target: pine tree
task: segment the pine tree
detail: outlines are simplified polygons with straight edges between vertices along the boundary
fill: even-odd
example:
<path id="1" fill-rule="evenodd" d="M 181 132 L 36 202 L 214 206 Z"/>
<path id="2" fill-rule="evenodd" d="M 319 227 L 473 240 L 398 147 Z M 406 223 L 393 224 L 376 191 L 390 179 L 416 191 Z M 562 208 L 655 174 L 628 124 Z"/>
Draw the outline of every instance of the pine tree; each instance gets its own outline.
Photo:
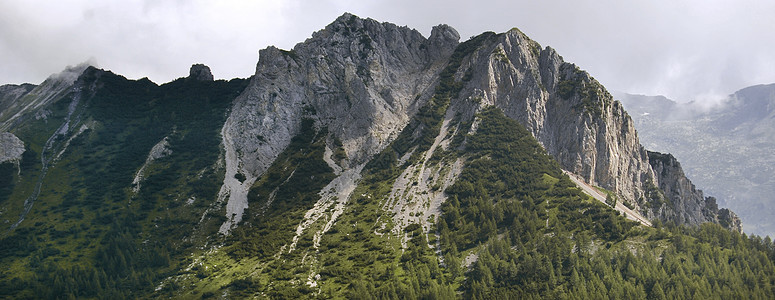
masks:
<path id="1" fill-rule="evenodd" d="M 652 300 L 662 300 L 666 299 L 666 297 L 661 285 L 659 282 L 656 282 L 652 288 L 650 293 L 649 294 L 649 299 Z"/>

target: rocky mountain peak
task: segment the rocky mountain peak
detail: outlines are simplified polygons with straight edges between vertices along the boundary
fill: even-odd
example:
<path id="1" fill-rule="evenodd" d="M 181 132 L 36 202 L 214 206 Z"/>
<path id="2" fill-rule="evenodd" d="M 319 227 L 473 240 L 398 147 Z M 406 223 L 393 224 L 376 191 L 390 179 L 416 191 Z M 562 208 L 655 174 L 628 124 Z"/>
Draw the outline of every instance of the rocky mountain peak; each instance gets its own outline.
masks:
<path id="1" fill-rule="evenodd" d="M 89 66 L 66 86 L 44 83 L 45 88 L 0 87 L 0 100 L 20 98 L 20 106 L 8 109 L 14 123 L 8 133 L 0 133 L 0 223 L 11 228 L 0 233 L 0 262 L 9 272 L 0 271 L 0 294 L 15 298 L 51 298 L 57 295 L 103 298 L 124 294 L 136 298 L 210 298 L 291 297 L 354 298 L 381 295 L 392 298 L 561 298 L 571 294 L 581 298 L 603 298 L 606 291 L 583 288 L 611 285 L 610 297 L 709 297 L 719 291 L 768 299 L 770 285 L 750 278 L 775 271 L 760 258 L 771 256 L 772 245 L 711 225 L 694 230 L 647 228 L 662 221 L 691 225 L 711 221 L 739 231 L 740 219 L 694 187 L 673 155 L 648 152 L 640 145 L 631 117 L 590 74 L 515 29 L 502 33 L 486 32 L 460 43 L 458 32 L 446 24 L 434 27 L 428 39 L 413 29 L 346 14 L 289 51 L 271 47 L 262 50 L 252 78 L 214 81 L 208 66 L 192 65 L 189 76 L 159 86 L 146 78 L 134 80 Z M 621 279 L 715 288 L 707 291 L 653 287 Z M 677 275 L 710 269 L 701 281 Z M 640 273 L 610 264 L 630 260 Z M 562 273 L 552 262 L 578 261 Z M 603 280 L 588 266 L 601 266 L 609 280 Z M 607 204 L 636 222 L 627 221 L 602 203 Z"/>
<path id="2" fill-rule="evenodd" d="M 255 77 L 240 97 L 236 99 L 232 112 L 223 129 L 227 172 L 220 196 L 223 201 L 228 197 L 227 213 L 234 218 L 225 223 L 220 232 L 227 232 L 232 225 L 238 222 L 247 203 L 245 192 L 299 132 L 303 119 L 313 119 L 317 128 L 325 127 L 333 140 L 341 141 L 345 158 L 335 163 L 334 169 L 341 168 L 346 172 L 350 167 L 361 166 L 390 143 L 406 125 L 419 108 L 432 96 L 434 82 L 457 45 L 458 34 L 451 27 L 443 25 L 436 28 L 431 41 L 415 30 L 389 23 L 381 23 L 371 19 L 363 19 L 351 14 L 345 14 L 289 51 L 271 47 L 260 51 Z M 246 180 L 237 182 L 230 179 L 237 173 L 246 175 Z"/>
<path id="3" fill-rule="evenodd" d="M 450 53 L 439 53 L 442 55 L 448 55 L 454 50 L 455 46 L 459 43 L 460 37 L 459 33 L 452 27 L 445 24 L 441 24 L 433 27 L 428 42 L 432 49 L 441 49 L 450 51 Z"/>
<path id="4" fill-rule="evenodd" d="M 382 23 L 369 18 L 364 19 L 349 13 L 345 13 L 323 29 L 314 33 L 310 39 L 297 45 L 293 50 L 300 54 L 306 50 L 314 55 L 329 55 L 333 53 L 348 57 L 355 61 L 368 61 L 378 56 L 376 52 L 385 51 L 396 52 L 396 59 L 403 60 L 416 60 L 421 56 L 427 56 L 433 59 L 449 56 L 458 43 L 460 37 L 456 30 L 447 25 L 440 25 L 435 27 L 432 32 L 430 38 L 423 37 L 421 33 L 414 29 L 385 22 Z"/>
<path id="5" fill-rule="evenodd" d="M 593 77 L 573 64 L 565 62 L 553 48 L 543 48 L 516 28 L 500 34 L 488 32 L 459 44 L 460 33 L 448 25 L 434 26 L 428 39 L 414 29 L 362 18 L 346 13 L 289 51 L 271 46 L 260 51 L 255 75 L 240 96 L 236 98 L 221 132 L 226 171 L 217 202 L 225 204 L 227 219 L 219 230 L 226 234 L 239 223 L 248 205 L 248 193 L 254 184 L 302 130 L 302 124 L 313 124 L 312 130 L 325 133 L 326 150 L 337 153 L 336 159 L 326 155 L 326 163 L 340 178 L 330 194 L 345 199 L 346 186 L 354 186 L 364 165 L 393 142 L 421 109 L 433 99 L 449 109 L 442 123 L 463 120 L 473 123 L 476 113 L 486 106 L 496 106 L 507 116 L 520 122 L 567 171 L 578 175 L 589 183 L 608 189 L 639 211 L 669 218 L 668 214 L 650 211 L 651 205 L 641 202 L 648 183 L 669 190 L 655 174 L 645 150 L 639 143 L 632 121 L 623 108 Z M 192 65 L 190 78 L 197 80 L 213 80 L 208 66 Z M 676 189 L 678 198 L 689 199 L 690 189 Z M 695 214 L 709 206 L 703 202 L 688 208 Z M 694 224 L 708 218 L 690 217 L 681 220 Z M 664 180 L 686 178 L 681 171 Z"/>
<path id="6" fill-rule="evenodd" d="M 446 24 L 441 24 L 433 27 L 430 35 L 429 40 L 434 41 L 444 42 L 455 41 L 459 41 L 460 37 L 459 33 L 452 27 Z"/>
<path id="7" fill-rule="evenodd" d="M 214 79 L 209 67 L 203 64 L 195 64 L 191 66 L 190 71 L 189 78 L 200 81 L 213 81 Z"/>
<path id="8" fill-rule="evenodd" d="M 705 222 L 711 222 L 718 223 L 734 231 L 742 232 L 741 220 L 732 212 L 726 209 L 719 210 L 714 197 L 705 197 L 702 190 L 697 189 L 685 175 L 680 163 L 673 155 L 648 151 L 649 162 L 655 173 L 660 188 L 663 193 L 659 195 L 649 195 L 652 207 L 658 207 L 653 210 L 654 217 L 679 224 L 697 224 Z"/>
<path id="9" fill-rule="evenodd" d="M 0 113 L 0 130 L 7 131 L 14 127 L 28 117 L 41 118 L 45 118 L 46 112 L 39 112 L 38 109 L 58 99 L 68 93 L 75 82 L 85 70 L 91 67 L 92 63 L 88 61 L 74 66 L 67 66 L 63 71 L 51 75 L 42 83 L 29 89 L 32 86 L 26 85 L 22 91 L 12 98 L 19 101 L 0 103 L 3 109 Z M 0 97 L 2 93 L 0 90 Z"/>
<path id="10" fill-rule="evenodd" d="M 531 40 L 516 28 L 502 34 L 486 33 L 478 37 L 483 42 L 463 60 L 455 76 L 463 85 L 459 99 L 453 100 L 452 107 L 456 106 L 456 102 L 473 104 L 460 113 L 465 116 L 472 116 L 476 109 L 488 106 L 497 106 L 509 117 L 518 121 L 534 136 L 565 170 L 578 175 L 588 182 L 615 192 L 622 201 L 653 218 L 675 221 L 679 223 L 698 224 L 707 221 L 716 221 L 717 210 L 710 210 L 701 194 L 694 194 L 695 190 L 677 164 L 668 164 L 662 170 L 667 176 L 654 175 L 656 167 L 650 165 L 646 150 L 640 144 L 632 120 L 619 102 L 614 100 L 608 91 L 588 73 L 571 63 L 566 62 L 551 48 L 542 49 L 538 43 Z M 642 202 L 647 198 L 643 193 L 651 187 L 671 190 L 673 194 L 667 198 L 682 200 L 670 202 L 663 206 L 664 213 L 652 210 L 652 205 Z M 670 186 L 680 180 L 680 186 Z"/>

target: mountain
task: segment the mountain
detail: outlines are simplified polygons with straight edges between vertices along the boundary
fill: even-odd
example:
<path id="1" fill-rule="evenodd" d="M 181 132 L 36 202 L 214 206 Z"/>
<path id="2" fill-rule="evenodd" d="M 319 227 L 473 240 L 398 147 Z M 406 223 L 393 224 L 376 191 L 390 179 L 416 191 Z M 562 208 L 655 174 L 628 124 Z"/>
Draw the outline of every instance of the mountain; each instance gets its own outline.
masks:
<path id="1" fill-rule="evenodd" d="M 408 298 L 611 297 L 616 298 L 742 296 L 766 298 L 775 294 L 775 248 L 771 240 L 741 234 L 738 217 L 695 189 L 673 156 L 644 150 L 626 111 L 593 77 L 515 29 L 499 34 L 487 32 L 460 43 L 456 30 L 446 25 L 434 27 L 429 38 L 410 28 L 345 14 L 289 51 L 270 47 L 261 51 L 255 75 L 248 79 L 214 80 L 207 66 L 192 65 L 189 76 L 160 85 L 145 79 L 133 80 L 93 67 L 67 69 L 36 86 L 4 86 L 2 97 L 12 111 L 2 114 L 3 144 L 9 159 L 1 165 L 0 218 L 5 227 L 0 244 L 0 260 L 6 268 L 0 275 L 0 296 L 12 298 Z"/>
<path id="2" fill-rule="evenodd" d="M 775 236 L 775 225 L 769 217 L 775 213 L 771 199 L 775 189 L 775 181 L 771 177 L 775 163 L 775 156 L 770 151 L 775 145 L 775 84 L 753 86 L 737 91 L 716 105 L 710 106 L 695 102 L 678 103 L 660 96 L 648 96 L 624 94 L 618 96 L 631 114 L 644 144 L 648 148 L 671 153 L 682 161 L 687 173 L 698 185 L 719 198 L 719 203 L 732 209 L 741 215 L 746 232 L 764 235 Z"/>

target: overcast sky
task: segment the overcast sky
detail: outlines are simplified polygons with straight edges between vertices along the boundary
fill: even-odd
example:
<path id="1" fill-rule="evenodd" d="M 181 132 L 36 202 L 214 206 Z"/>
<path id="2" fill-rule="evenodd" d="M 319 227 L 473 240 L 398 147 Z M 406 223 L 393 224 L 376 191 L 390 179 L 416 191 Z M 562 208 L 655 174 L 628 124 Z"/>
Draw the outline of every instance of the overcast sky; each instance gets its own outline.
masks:
<path id="1" fill-rule="evenodd" d="M 746 86 L 775 82 L 775 1 L 765 0 L 716 1 L 712 0 L 673 1 L 653 0 L 622 1 L 618 0 L 526 0 L 430 1 L 410 0 L 370 1 L 366 0 L 210 1 L 103 1 L 95 0 L 61 1 L 0 0 L 0 83 L 42 82 L 49 74 L 61 71 L 65 66 L 91 60 L 101 67 L 133 79 L 148 77 L 159 84 L 187 75 L 191 63 L 203 63 L 210 66 L 216 78 L 248 77 L 254 72 L 259 50 L 270 45 L 288 49 L 301 42 L 345 12 L 414 28 L 427 37 L 433 25 L 445 23 L 457 29 L 464 40 L 483 31 L 502 32 L 516 26 L 541 45 L 554 47 L 565 59 L 588 71 L 610 90 L 653 95 L 664 95 L 680 101 L 716 99 Z"/>

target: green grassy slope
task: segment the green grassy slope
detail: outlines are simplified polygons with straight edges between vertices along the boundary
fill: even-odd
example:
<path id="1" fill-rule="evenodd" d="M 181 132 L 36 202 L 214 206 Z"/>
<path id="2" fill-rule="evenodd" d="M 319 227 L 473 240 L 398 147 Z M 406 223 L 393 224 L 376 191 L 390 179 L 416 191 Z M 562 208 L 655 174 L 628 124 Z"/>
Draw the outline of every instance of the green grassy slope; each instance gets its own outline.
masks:
<path id="1" fill-rule="evenodd" d="M 454 113 L 453 101 L 468 78 L 460 62 L 496 34 L 486 33 L 461 44 L 442 73 L 434 95 L 392 143 L 365 166 L 349 199 L 338 217 L 329 210 L 298 233 L 296 229 L 321 197 L 321 190 L 338 176 L 323 158 L 328 146 L 333 153 L 343 153 L 341 142 L 314 122 L 314 111 L 302 121 L 300 132 L 251 188 L 243 221 L 225 238 L 216 234 L 226 212 L 215 202 L 224 171 L 217 162 L 221 154 L 219 133 L 233 100 L 248 82 L 244 80 L 205 82 L 181 79 L 159 86 L 147 80 L 135 81 L 90 68 L 82 78 L 95 86 L 78 110 L 79 122 L 88 126 L 49 168 L 34 206 L 18 228 L 1 234 L 0 252 L 0 298 L 218 298 L 451 299 L 557 298 L 561 299 L 772 298 L 775 293 L 775 246 L 771 240 L 731 232 L 711 223 L 692 228 L 658 224 L 653 228 L 640 226 L 580 192 L 526 129 L 494 107 L 481 109 L 470 121 Z M 0 202 L 10 214 L 18 212 L 41 174 L 40 155 L 49 136 L 58 128 L 72 98 L 65 97 L 51 105 L 51 118 L 23 124 L 15 133 L 29 145 L 18 174 L 13 165 L 0 165 Z M 132 181 L 153 147 L 166 138 L 171 153 L 147 164 L 139 192 L 132 191 Z M 427 219 L 417 221 L 415 211 L 432 210 L 420 197 L 441 191 L 446 199 Z M 455 171 L 460 175 L 448 184 L 439 181 Z M 395 212 L 396 202 L 412 213 Z M 412 189 L 423 182 L 433 186 Z"/>
<path id="2" fill-rule="evenodd" d="M 224 173 L 215 166 L 219 154 L 220 130 L 232 101 L 246 85 L 246 80 L 203 82 L 183 78 L 161 86 L 146 80 L 133 81 L 100 70 L 90 69 L 82 77 L 88 84 L 95 82 L 96 89 L 84 100 L 80 121 L 89 128 L 71 140 L 68 147 L 50 167 L 42 181 L 40 194 L 30 212 L 17 229 L 2 233 L 0 260 L 6 267 L 0 274 L 0 295 L 22 298 L 66 298 L 72 296 L 79 298 L 122 298 L 149 294 L 153 289 L 153 283 L 166 274 L 180 268 L 185 253 L 209 240 L 217 228 L 217 218 L 207 218 L 200 224 L 200 217 L 216 198 L 219 177 Z M 62 111 L 72 100 L 72 95 L 62 98 L 53 104 L 54 115 L 47 120 L 32 122 L 18 128 L 16 133 L 36 155 L 57 124 L 56 111 Z M 39 177 L 40 160 L 22 163 L 22 171 L 13 188 L 13 193 L 3 202 L 18 206 L 30 193 L 32 183 Z M 130 189 L 133 178 L 145 161 L 151 148 L 167 136 L 172 154 L 154 162 L 148 167 L 140 192 L 136 194 Z M 190 205 L 185 202 L 190 199 L 195 199 Z"/>

